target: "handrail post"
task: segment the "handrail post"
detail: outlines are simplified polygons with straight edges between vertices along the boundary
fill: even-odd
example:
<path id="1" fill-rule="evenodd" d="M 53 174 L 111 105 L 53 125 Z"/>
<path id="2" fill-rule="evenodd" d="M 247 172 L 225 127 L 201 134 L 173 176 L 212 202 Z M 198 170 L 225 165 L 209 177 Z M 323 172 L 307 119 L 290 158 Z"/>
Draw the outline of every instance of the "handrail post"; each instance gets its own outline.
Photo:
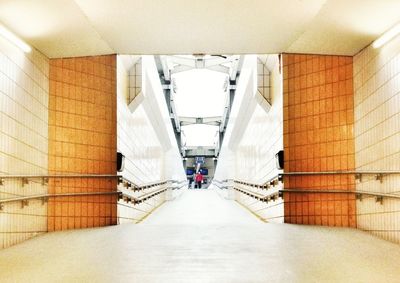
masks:
<path id="1" fill-rule="evenodd" d="M 168 180 L 165 185 L 166 189 L 165 195 L 165 199 L 166 201 L 170 201 L 170 200 L 174 199 L 172 187 L 172 181 L 170 180 Z"/>
<path id="2" fill-rule="evenodd" d="M 230 179 L 226 180 L 226 186 L 227 190 L 226 199 L 233 200 L 235 199 L 234 190 L 234 180 Z"/>

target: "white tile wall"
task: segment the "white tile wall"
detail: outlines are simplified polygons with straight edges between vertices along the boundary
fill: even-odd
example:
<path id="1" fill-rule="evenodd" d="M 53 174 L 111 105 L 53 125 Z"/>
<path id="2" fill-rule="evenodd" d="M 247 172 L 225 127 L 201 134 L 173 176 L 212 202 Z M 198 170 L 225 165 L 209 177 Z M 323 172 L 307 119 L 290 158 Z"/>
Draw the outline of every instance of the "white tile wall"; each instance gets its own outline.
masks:
<path id="1" fill-rule="evenodd" d="M 263 97 L 269 102 L 270 102 L 270 72 L 267 67 L 266 64 L 266 60 L 263 58 L 267 56 L 262 56 L 264 57 L 258 57 L 257 60 L 257 86 L 258 90 Z"/>
<path id="2" fill-rule="evenodd" d="M 400 170 L 400 35 L 392 41 L 379 49 L 374 49 L 370 46 L 363 50 L 354 57 L 355 118 L 355 146 L 356 152 L 355 161 L 357 170 Z M 357 201 L 357 225 L 359 229 L 367 230 L 376 235 L 395 242 L 400 242 L 400 200 L 384 199 L 383 205 L 371 198 Z M 389 193 L 400 193 L 400 175 L 385 176 L 382 183 L 374 179 L 374 176 L 366 177 L 356 185 L 356 190 Z"/>
<path id="3" fill-rule="evenodd" d="M 129 110 L 126 99 L 129 85 L 121 86 L 121 82 L 120 78 L 129 76 L 127 72 L 118 62 L 117 75 L 118 79 L 117 100 L 117 149 L 125 155 L 125 169 L 123 173 L 125 177 L 138 184 L 144 184 L 163 180 L 164 157 L 163 150 L 143 107 L 139 106 L 133 113 Z"/>
<path id="4" fill-rule="evenodd" d="M 237 146 L 228 154 L 229 149 L 223 147 L 217 166 L 216 179 L 223 180 L 229 178 L 256 184 L 263 184 L 278 173 L 275 163 L 275 155 L 278 151 L 283 149 L 283 111 L 282 88 L 282 78 L 279 69 L 277 55 L 275 62 L 272 66 L 270 72 L 272 107 L 268 110 L 257 104 L 252 112 L 251 117 L 248 123 L 244 128 L 243 136 Z M 283 222 L 283 204 L 281 199 L 267 204 L 259 201 L 240 193 L 235 193 L 236 199 L 262 218 L 272 222 Z M 247 85 L 249 80 L 256 84 L 258 80 L 257 72 L 254 70 L 248 78 L 245 70 L 244 75 L 246 77 L 240 79 L 238 83 Z M 244 94 L 239 92 L 243 90 L 238 86 L 237 96 L 245 95 L 250 95 L 254 101 L 254 95 L 261 95 L 258 93 L 246 93 L 249 91 L 257 91 L 257 87 L 247 87 Z M 246 66 L 256 68 L 258 59 L 247 56 L 247 60 L 253 60 L 255 64 L 243 65 Z M 231 167 L 233 162 L 233 177 L 221 167 Z M 229 121 L 231 124 L 235 123 L 235 118 Z M 224 144 L 228 144 L 230 140 L 224 140 Z M 280 186 L 276 186 L 273 190 L 279 190 Z M 260 191 L 261 194 L 266 194 L 266 191 Z M 232 132 L 232 136 L 230 138 L 236 134 Z M 234 106 L 240 108 L 240 105 Z M 257 79 L 253 78 L 257 75 Z M 235 113 L 235 109 L 231 110 Z M 237 121 L 241 120 L 236 118 Z"/>
<path id="5" fill-rule="evenodd" d="M 49 66 L 48 59 L 36 50 L 26 54 L 21 51 L 7 41 L 0 37 L 0 175 L 15 174 L 48 174 L 48 96 L 49 82 L 48 78 Z M 20 202 L 7 204 L 0 211 L 0 248 L 4 248 L 22 241 L 47 230 L 47 205 L 39 200 L 29 201 L 29 205 L 22 208 Z M 40 179 L 36 182 L 32 181 L 23 186 L 20 180 L 7 180 L 0 187 L 0 198 L 4 199 L 19 196 L 47 193 L 47 185 L 42 185 Z"/>
<path id="6" fill-rule="evenodd" d="M 149 116 L 147 109 L 159 109 L 158 102 L 165 102 L 162 97 L 158 100 L 154 99 L 154 95 L 162 96 L 161 86 L 158 88 L 155 86 L 143 90 L 145 97 L 146 109 L 141 103 L 132 113 L 128 107 L 127 98 L 130 90 L 129 79 L 129 73 L 118 57 L 117 69 L 117 149 L 125 155 L 125 169 L 121 174 L 138 185 L 142 185 L 150 183 L 154 183 L 170 179 L 182 180 L 186 179 L 175 140 L 169 141 L 160 141 L 160 135 L 157 135 L 156 131 L 162 131 L 166 132 L 173 129 L 159 129 L 154 127 L 171 127 L 171 124 L 161 124 L 149 120 L 154 118 L 154 116 Z M 136 222 L 165 201 L 165 194 L 161 194 L 141 204 L 137 205 L 128 204 L 122 201 L 119 202 L 118 213 L 120 223 L 125 222 Z M 147 77 L 143 75 L 142 79 L 147 79 L 147 83 L 154 84 L 159 83 L 159 80 L 151 80 Z M 146 67 L 151 63 L 151 58 L 146 58 L 147 64 L 140 65 Z M 155 72 L 157 71 L 152 69 L 142 73 Z M 136 70 L 136 74 L 143 72 Z"/>
<path id="7" fill-rule="evenodd" d="M 277 61 L 270 73 L 270 77 L 265 75 L 267 65 L 263 64 L 263 77 L 269 80 L 271 75 L 271 89 L 272 106 L 267 113 L 261 106 L 257 105 L 240 143 L 236 151 L 236 179 L 257 184 L 262 184 L 278 173 L 276 166 L 275 155 L 278 151 L 283 149 L 283 111 L 282 88 L 282 78 L 279 69 L 279 65 Z M 268 221 L 275 222 L 283 222 L 283 204 L 281 199 L 267 203 L 269 204 L 253 200 L 254 199 L 240 193 L 236 193 L 238 199 L 247 206 L 254 212 Z M 281 186 L 275 186 L 270 192 L 279 190 Z M 265 194 L 264 190 L 258 193 Z M 263 86 L 269 86 L 269 82 Z"/>
<path id="8" fill-rule="evenodd" d="M 133 66 L 132 67 L 129 71 L 129 98 L 131 102 L 135 97 L 139 95 L 142 89 L 142 68 L 141 59 L 139 59 L 135 61 Z"/>

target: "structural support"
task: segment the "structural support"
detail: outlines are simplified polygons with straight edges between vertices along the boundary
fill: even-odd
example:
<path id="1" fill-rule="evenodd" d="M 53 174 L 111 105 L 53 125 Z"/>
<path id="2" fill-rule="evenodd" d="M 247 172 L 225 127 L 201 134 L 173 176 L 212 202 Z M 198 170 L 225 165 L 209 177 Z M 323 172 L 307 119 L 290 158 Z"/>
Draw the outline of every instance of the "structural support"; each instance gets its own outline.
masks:
<path id="1" fill-rule="evenodd" d="M 161 83 L 163 88 L 166 101 L 178 146 L 180 150 L 182 157 L 191 156 L 198 154 L 205 156 L 218 156 L 228 122 L 230 113 L 233 103 L 236 88 L 236 84 L 243 61 L 243 56 L 237 55 L 233 56 L 213 55 L 196 54 L 192 57 L 176 56 L 155 56 L 155 59 Z M 224 112 L 222 117 L 179 117 L 175 108 L 173 97 L 175 87 L 172 75 L 178 73 L 188 71 L 194 69 L 206 69 L 227 74 L 226 90 L 229 92 L 226 102 Z M 185 148 L 181 143 L 181 127 L 194 124 L 201 124 L 219 126 L 219 138 L 216 147 L 211 150 L 208 148 Z"/>

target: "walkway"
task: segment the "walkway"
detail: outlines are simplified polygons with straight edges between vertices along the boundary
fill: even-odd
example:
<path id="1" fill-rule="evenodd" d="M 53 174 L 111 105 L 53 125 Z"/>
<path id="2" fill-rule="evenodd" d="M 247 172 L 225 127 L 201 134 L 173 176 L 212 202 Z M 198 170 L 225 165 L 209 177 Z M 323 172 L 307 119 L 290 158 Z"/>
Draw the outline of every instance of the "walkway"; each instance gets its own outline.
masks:
<path id="1" fill-rule="evenodd" d="M 249 224 L 256 225 L 264 222 L 262 222 L 237 203 L 232 201 L 227 201 L 220 197 L 214 190 L 206 189 L 191 189 L 172 202 L 168 202 L 149 216 L 142 224 L 151 225 L 230 225 L 251 225 Z"/>
<path id="2" fill-rule="evenodd" d="M 0 282 L 9 282 L 183 282 L 187 283 L 196 282 L 237 283 L 248 282 L 400 282 L 400 270 L 397 265 L 400 258 L 400 246 L 376 238 L 360 231 L 345 229 L 263 223 L 234 202 L 223 200 L 212 190 L 186 191 L 180 199 L 166 204 L 142 223 L 137 225 L 128 224 L 111 227 L 51 233 L 41 236 L 0 252 Z"/>

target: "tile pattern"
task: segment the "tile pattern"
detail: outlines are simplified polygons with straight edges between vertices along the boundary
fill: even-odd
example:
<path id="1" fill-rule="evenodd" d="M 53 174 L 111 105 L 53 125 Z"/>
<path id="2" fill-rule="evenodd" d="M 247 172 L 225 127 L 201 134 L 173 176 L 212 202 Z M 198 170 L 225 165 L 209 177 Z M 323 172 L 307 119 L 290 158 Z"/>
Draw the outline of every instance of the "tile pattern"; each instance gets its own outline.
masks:
<path id="1" fill-rule="evenodd" d="M 393 40 L 379 49 L 366 48 L 354 57 L 355 118 L 355 161 L 357 170 L 400 170 L 400 35 Z M 357 220 L 358 228 L 368 231 L 385 239 L 400 243 L 400 201 L 395 199 L 384 199 L 382 203 L 376 202 L 374 198 L 366 198 L 361 201 L 357 201 Z M 363 176 L 362 181 L 356 184 L 356 190 L 389 193 L 395 193 L 399 192 L 400 175 L 384 176 L 382 182 L 377 181 L 374 176 Z"/>
<path id="2" fill-rule="evenodd" d="M 116 55 L 57 59 L 50 59 L 49 138 L 49 174 L 116 174 Z M 48 230 L 53 231 L 109 225 L 116 224 L 116 196 L 87 196 L 85 197 L 68 197 L 49 200 L 48 209 Z M 106 191 L 116 191 L 116 180 L 104 179 L 84 178 L 82 179 L 51 179 L 49 185 L 49 193 L 64 193 Z"/>
<path id="3" fill-rule="evenodd" d="M 27 55 L 0 36 L 0 175 L 19 174 L 47 174 L 48 166 L 47 156 L 48 152 L 48 118 L 47 114 L 48 102 L 48 59 L 35 49 Z M 47 204 L 41 201 L 31 200 L 28 206 L 22 207 L 20 202 L 5 204 L 0 213 L 0 249 L 5 248 L 47 231 Z M 0 199 L 22 196 L 47 193 L 47 186 L 30 179 L 28 184 L 23 185 L 20 179 L 11 180 L 7 178 L 0 187 Z"/>
<path id="4" fill-rule="evenodd" d="M 260 94 L 268 101 L 271 102 L 270 95 L 270 87 L 271 89 L 270 80 L 270 72 L 267 67 L 265 63 L 259 56 L 257 59 L 257 89 Z"/>
<path id="5" fill-rule="evenodd" d="M 117 149 L 125 155 L 125 168 L 121 174 L 139 186 L 142 185 L 164 181 L 164 164 L 165 154 L 158 138 L 146 112 L 143 106 L 139 105 L 132 113 L 127 104 L 141 91 L 142 69 L 141 59 L 137 60 L 128 71 L 118 55 L 117 62 Z M 133 205 L 122 200 L 118 201 L 118 219 L 119 223 L 130 222 L 137 222 L 145 216 L 156 207 L 165 202 L 165 192 L 140 204 Z M 139 196 L 146 192 L 133 193 L 135 196 Z M 149 190 L 154 190 L 159 188 L 153 188 Z"/>
<path id="6" fill-rule="evenodd" d="M 257 75 L 258 81 L 265 80 L 263 93 L 272 104 L 271 108 L 267 111 L 259 105 L 257 105 L 247 126 L 242 139 L 239 144 L 235 152 L 235 179 L 256 184 L 262 184 L 274 176 L 279 172 L 276 167 L 275 155 L 278 151 L 283 149 L 283 126 L 282 93 L 282 76 L 279 69 L 278 55 L 268 55 L 269 60 L 275 62 L 269 71 L 264 63 L 257 57 Z M 272 201 L 268 203 L 257 201 L 254 199 L 236 191 L 235 196 L 237 200 L 256 214 L 270 222 L 283 222 L 283 205 L 282 200 Z M 265 195 L 281 189 L 281 184 L 267 192 L 264 190 L 257 190 L 251 187 L 244 187 L 244 189 L 250 190 L 254 190 L 258 193 Z M 258 85 L 258 90 L 260 93 L 260 85 Z M 262 95 L 258 93 L 255 95 Z"/>
<path id="7" fill-rule="evenodd" d="M 284 132 L 285 172 L 354 170 L 354 149 L 353 126 L 354 122 L 353 79 L 353 68 L 352 57 L 340 56 L 326 56 L 291 54 L 283 54 Z M 285 193 L 284 197 L 285 205 L 285 222 L 289 223 L 352 227 L 356 226 L 354 194 L 323 194 L 323 189 L 346 190 L 355 190 L 354 177 L 345 175 L 319 176 L 298 176 L 285 178 L 285 189 L 306 189 L 321 190 L 321 194 L 303 193 Z"/>
<path id="8" fill-rule="evenodd" d="M 136 98 L 135 97 L 139 95 L 142 90 L 142 69 L 141 58 L 139 58 L 132 67 L 129 71 L 129 102 Z"/>

